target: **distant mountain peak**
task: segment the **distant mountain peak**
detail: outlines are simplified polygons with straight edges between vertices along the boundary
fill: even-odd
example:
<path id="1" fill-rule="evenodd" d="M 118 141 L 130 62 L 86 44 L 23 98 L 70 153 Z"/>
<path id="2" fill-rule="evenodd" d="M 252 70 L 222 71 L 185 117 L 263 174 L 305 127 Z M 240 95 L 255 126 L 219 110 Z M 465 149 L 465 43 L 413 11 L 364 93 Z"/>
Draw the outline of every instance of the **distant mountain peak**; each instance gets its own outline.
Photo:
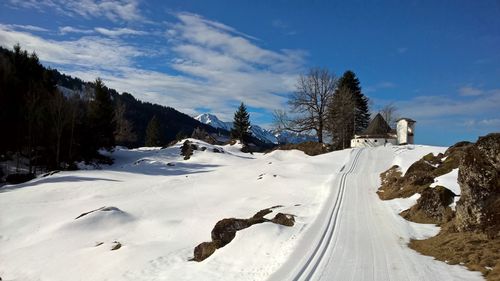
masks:
<path id="1" fill-rule="evenodd" d="M 286 131 L 275 133 L 273 131 L 265 129 L 255 124 L 251 124 L 249 130 L 254 137 L 265 143 L 275 144 L 284 143 L 297 143 L 307 141 L 316 141 L 316 138 L 313 136 Z M 233 128 L 233 122 L 225 122 L 220 120 L 216 115 L 209 113 L 203 113 L 193 118 L 200 122 L 211 126 L 215 128 L 223 129 L 229 131 Z"/>

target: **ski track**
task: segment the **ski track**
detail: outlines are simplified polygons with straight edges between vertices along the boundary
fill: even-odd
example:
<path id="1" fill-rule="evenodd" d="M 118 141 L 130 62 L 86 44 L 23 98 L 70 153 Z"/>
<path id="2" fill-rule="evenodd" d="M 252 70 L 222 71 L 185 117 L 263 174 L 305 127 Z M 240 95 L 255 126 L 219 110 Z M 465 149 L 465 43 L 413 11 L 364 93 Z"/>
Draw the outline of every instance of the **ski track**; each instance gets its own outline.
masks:
<path id="1" fill-rule="evenodd" d="M 408 248 L 407 244 L 409 237 L 399 226 L 409 223 L 401 218 L 390 213 L 389 206 L 379 199 L 375 192 L 379 185 L 379 174 L 386 169 L 391 166 L 391 161 L 398 155 L 403 154 L 405 149 L 377 148 L 375 149 L 353 149 L 351 155 L 351 159 L 337 174 L 337 179 L 333 181 L 332 193 L 327 200 L 322 214 L 317 218 L 317 223 L 322 223 L 321 234 L 306 233 L 302 243 L 308 243 L 311 249 L 302 253 L 303 258 L 294 257 L 298 265 L 294 268 L 289 263 L 287 268 L 292 268 L 288 274 L 281 271 L 272 276 L 269 280 L 292 280 L 296 281 L 309 280 L 362 280 L 391 281 L 408 280 L 412 281 L 423 280 L 484 280 L 479 273 L 468 271 L 463 267 L 450 265 L 419 254 Z"/>

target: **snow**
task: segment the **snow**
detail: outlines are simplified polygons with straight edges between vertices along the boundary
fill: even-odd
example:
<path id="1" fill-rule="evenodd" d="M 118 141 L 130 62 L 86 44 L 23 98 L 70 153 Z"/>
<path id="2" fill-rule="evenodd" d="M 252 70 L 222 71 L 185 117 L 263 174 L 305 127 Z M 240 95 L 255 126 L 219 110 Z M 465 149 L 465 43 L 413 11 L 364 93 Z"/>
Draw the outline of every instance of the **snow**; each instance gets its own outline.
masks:
<path id="1" fill-rule="evenodd" d="M 430 153 L 436 155 L 440 153 L 444 153 L 448 147 L 441 147 L 421 145 L 404 145 L 402 146 L 392 146 L 395 156 L 392 162 L 392 165 L 398 165 L 401 169 L 402 175 L 404 175 L 408 169 L 412 164 L 420 159 L 424 156 Z"/>
<path id="2" fill-rule="evenodd" d="M 214 146 L 192 139 L 198 145 L 207 147 L 206 151 L 195 151 L 191 159 L 185 160 L 179 155 L 181 143 L 165 149 L 117 149 L 112 155 L 115 159 L 115 165 L 96 170 L 66 171 L 16 186 L 6 186 L 0 189 L 0 275 L 3 280 L 69 280 L 115 280 L 291 280 L 303 272 L 296 280 L 309 276 L 316 280 L 481 280 L 480 273 L 467 271 L 464 267 L 440 262 L 412 251 L 405 244 L 411 239 L 436 234 L 436 226 L 409 223 L 397 215 L 399 210 L 415 201 L 417 197 L 387 202 L 379 200 L 375 192 L 380 184 L 379 174 L 391 166 L 395 158 L 414 157 L 432 149 L 428 147 L 396 151 L 392 146 L 357 150 L 350 149 L 311 157 L 299 151 L 277 151 L 267 154 L 244 154 L 239 151 L 240 146 Z M 249 218 L 259 210 L 282 204 L 273 213 L 284 212 L 296 215 L 296 223 L 292 228 L 265 222 L 240 231 L 233 241 L 201 263 L 187 261 L 192 257 L 194 247 L 203 241 L 210 241 L 210 232 L 217 221 L 227 217 Z M 224 153 L 213 153 L 212 148 L 224 149 Z M 112 251 L 118 241 L 123 247 Z M 80 214 L 96 210 L 76 219 Z"/>
<path id="3" fill-rule="evenodd" d="M 435 182 L 430 185 L 430 187 L 434 187 L 438 185 L 443 186 L 452 191 L 455 195 L 460 195 L 461 193 L 460 187 L 458 183 L 458 173 L 459 169 L 457 168 L 455 169 L 454 169 L 450 172 L 441 176 L 435 178 Z M 450 207 L 454 210 L 455 210 L 456 204 L 460 198 L 460 196 L 455 196 L 453 201 L 450 205 Z"/>

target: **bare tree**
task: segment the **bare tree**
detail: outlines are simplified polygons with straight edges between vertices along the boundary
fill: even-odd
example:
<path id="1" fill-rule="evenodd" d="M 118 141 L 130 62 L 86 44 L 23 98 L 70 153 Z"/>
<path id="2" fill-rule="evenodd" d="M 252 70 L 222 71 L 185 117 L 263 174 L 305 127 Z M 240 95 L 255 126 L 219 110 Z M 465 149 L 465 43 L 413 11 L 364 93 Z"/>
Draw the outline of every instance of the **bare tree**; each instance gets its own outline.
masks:
<path id="1" fill-rule="evenodd" d="M 275 111 L 274 116 L 278 129 L 285 129 L 297 132 L 311 131 L 315 131 L 319 142 L 322 143 L 324 130 L 327 119 L 327 107 L 335 90 L 337 83 L 337 78 L 326 69 L 314 68 L 309 71 L 307 75 L 301 75 L 298 80 L 296 90 L 291 97 L 288 102 L 291 108 L 293 116 L 289 117 L 285 111 Z"/>
<path id="2" fill-rule="evenodd" d="M 355 97 L 348 87 L 344 86 L 336 91 L 329 106 L 328 116 L 327 131 L 329 131 L 332 136 L 333 146 L 344 149 L 350 146 L 349 142 L 353 136 L 355 131 L 356 101 Z"/>
<path id="3" fill-rule="evenodd" d="M 61 141 L 64 129 L 70 120 L 68 118 L 69 114 L 68 112 L 68 108 L 65 96 L 60 92 L 56 91 L 53 98 L 50 103 L 50 111 L 52 119 L 53 128 L 56 139 L 56 149 L 55 162 L 58 168 L 60 164 Z"/>
<path id="4" fill-rule="evenodd" d="M 126 106 L 121 100 L 118 100 L 115 109 L 114 115 L 114 119 L 116 126 L 114 134 L 116 142 L 121 144 L 126 143 L 131 143 L 136 141 L 137 137 L 133 130 L 133 126 L 130 121 L 125 118 Z"/>
<path id="5" fill-rule="evenodd" d="M 397 112 L 397 108 L 392 102 L 388 104 L 381 108 L 380 113 L 390 127 L 394 129 L 396 126 L 396 121 L 399 117 L 399 115 Z"/>

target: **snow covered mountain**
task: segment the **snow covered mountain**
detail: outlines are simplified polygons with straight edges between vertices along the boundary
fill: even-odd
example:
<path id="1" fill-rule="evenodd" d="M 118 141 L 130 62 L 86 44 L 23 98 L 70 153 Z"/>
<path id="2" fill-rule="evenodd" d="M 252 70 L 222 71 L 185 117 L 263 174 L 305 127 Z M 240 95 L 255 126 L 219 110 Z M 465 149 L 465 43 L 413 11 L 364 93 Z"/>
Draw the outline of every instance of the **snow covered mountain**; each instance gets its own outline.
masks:
<path id="1" fill-rule="evenodd" d="M 215 128 L 218 128 L 230 131 L 233 126 L 233 122 L 227 122 L 221 121 L 217 116 L 208 113 L 204 113 L 195 117 L 194 118 L 202 123 L 209 125 Z M 257 125 L 252 124 L 249 129 L 252 135 L 256 138 L 266 143 L 278 144 L 278 139 L 271 131 L 264 129 Z"/>
<path id="2" fill-rule="evenodd" d="M 225 130 L 230 131 L 232 127 L 232 122 L 225 122 L 221 121 L 218 117 L 212 114 L 207 113 L 203 114 L 202 114 L 195 117 L 193 118 L 204 124 L 206 124 L 216 128 L 224 129 Z"/>
<path id="3" fill-rule="evenodd" d="M 317 141 L 317 137 L 311 135 L 303 134 L 302 134 L 295 132 L 284 130 L 280 132 L 275 132 L 274 134 L 280 144 L 297 143 L 299 143 L 311 141 Z"/>
<path id="4" fill-rule="evenodd" d="M 313 136 L 287 131 L 278 132 L 274 132 L 270 130 L 267 130 L 257 125 L 251 124 L 250 131 L 254 137 L 266 143 L 278 144 L 295 143 L 299 143 L 307 141 L 314 141 L 317 139 Z M 215 128 L 219 128 L 230 131 L 233 126 L 232 122 L 226 122 L 222 121 L 215 115 L 207 113 L 198 115 L 194 118 L 202 123 L 209 125 Z"/>

